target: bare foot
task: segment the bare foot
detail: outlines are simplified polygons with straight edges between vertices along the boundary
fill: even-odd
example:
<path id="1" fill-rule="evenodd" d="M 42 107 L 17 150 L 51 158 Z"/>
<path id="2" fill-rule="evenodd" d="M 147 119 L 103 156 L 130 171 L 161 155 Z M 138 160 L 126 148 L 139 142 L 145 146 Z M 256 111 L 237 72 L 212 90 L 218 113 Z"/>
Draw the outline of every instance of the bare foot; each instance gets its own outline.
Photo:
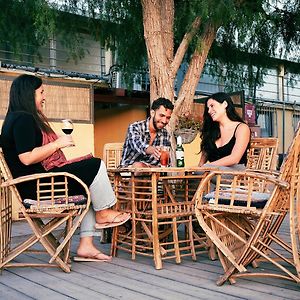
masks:
<path id="1" fill-rule="evenodd" d="M 82 237 L 80 240 L 80 241 L 79 245 L 77 249 L 77 253 L 78 257 L 85 258 L 89 258 L 97 260 L 104 260 L 108 261 L 112 259 L 112 257 L 105 254 L 98 250 L 93 243 L 93 237 L 87 236 L 89 237 Z"/>
<path id="2" fill-rule="evenodd" d="M 95 248 L 93 250 L 91 249 L 78 249 L 77 252 L 77 256 L 83 258 L 96 260 L 103 261 L 110 261 L 112 258 L 112 256 L 109 256 L 101 252 Z"/>

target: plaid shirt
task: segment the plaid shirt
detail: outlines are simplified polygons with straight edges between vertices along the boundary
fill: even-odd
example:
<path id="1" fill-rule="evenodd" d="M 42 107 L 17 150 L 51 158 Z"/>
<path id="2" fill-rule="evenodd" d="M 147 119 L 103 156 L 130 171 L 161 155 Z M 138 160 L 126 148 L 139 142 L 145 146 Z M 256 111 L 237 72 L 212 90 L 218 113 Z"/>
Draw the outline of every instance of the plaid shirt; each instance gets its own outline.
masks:
<path id="1" fill-rule="evenodd" d="M 156 159 L 151 155 L 146 154 L 146 148 L 149 147 L 150 137 L 149 124 L 150 120 L 149 118 L 146 120 L 135 122 L 129 125 L 126 139 L 124 144 L 121 163 L 120 166 L 125 167 L 131 165 L 135 162 L 143 162 L 147 164 L 155 165 L 159 165 L 159 160 Z M 156 132 L 156 136 L 151 146 L 170 146 L 170 136 L 166 129 L 164 128 Z"/>

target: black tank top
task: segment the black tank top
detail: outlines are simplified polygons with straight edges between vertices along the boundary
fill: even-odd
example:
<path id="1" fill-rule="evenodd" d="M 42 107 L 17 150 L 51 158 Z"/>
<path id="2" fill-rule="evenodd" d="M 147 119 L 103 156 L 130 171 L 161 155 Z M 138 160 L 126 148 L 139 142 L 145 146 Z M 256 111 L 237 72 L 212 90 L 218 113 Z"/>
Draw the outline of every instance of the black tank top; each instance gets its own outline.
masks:
<path id="1" fill-rule="evenodd" d="M 213 143 L 213 147 L 207 154 L 207 158 L 209 162 L 212 162 L 222 158 L 231 154 L 236 141 L 236 139 L 235 134 L 238 127 L 238 126 L 243 123 L 239 123 L 236 127 L 235 129 L 232 137 L 228 143 L 220 147 L 217 147 L 215 143 Z M 239 162 L 239 164 L 243 164 L 246 165 L 247 163 L 247 151 L 249 147 L 250 143 L 249 141 L 247 148 L 244 153 Z"/>

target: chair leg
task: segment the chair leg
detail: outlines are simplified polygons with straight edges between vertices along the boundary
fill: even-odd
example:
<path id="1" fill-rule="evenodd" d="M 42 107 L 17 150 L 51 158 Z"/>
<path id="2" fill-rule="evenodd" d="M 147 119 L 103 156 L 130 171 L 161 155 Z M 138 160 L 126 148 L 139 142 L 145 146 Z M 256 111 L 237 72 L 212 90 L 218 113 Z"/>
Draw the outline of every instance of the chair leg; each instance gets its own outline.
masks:
<path id="1" fill-rule="evenodd" d="M 56 250 L 58 249 L 56 248 L 55 248 L 50 240 L 52 239 L 48 237 L 49 233 L 44 231 L 44 229 L 38 226 L 38 222 L 33 223 L 36 225 L 35 230 L 36 233 L 39 238 L 38 240 L 44 247 L 48 253 L 51 257 L 49 263 L 52 263 L 55 259 L 55 261 L 62 270 L 68 273 L 71 271 L 70 266 L 57 255 L 61 252 Z M 54 228 L 58 227 L 57 223 L 61 223 L 60 222 L 56 222 Z M 61 250 L 65 247 L 64 246 L 60 248 L 62 249 Z"/>
<path id="2" fill-rule="evenodd" d="M 175 217 L 172 218 L 173 237 L 174 250 L 177 264 L 181 263 L 180 251 L 179 246 L 178 231 L 177 222 L 177 218 Z"/>
<path id="3" fill-rule="evenodd" d="M 196 261 L 197 260 L 195 248 L 194 242 L 193 229 L 193 218 L 194 217 L 190 216 L 188 218 L 189 222 L 188 220 L 188 234 L 190 246 L 191 250 L 192 260 Z"/>

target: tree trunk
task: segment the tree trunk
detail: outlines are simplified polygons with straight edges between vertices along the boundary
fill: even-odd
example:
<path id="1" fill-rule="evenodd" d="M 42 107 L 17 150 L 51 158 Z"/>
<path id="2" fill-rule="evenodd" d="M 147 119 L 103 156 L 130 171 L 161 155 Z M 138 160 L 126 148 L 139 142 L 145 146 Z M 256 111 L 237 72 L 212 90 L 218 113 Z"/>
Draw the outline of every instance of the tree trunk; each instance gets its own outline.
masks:
<path id="1" fill-rule="evenodd" d="M 171 61 L 173 60 L 173 54 L 174 42 L 173 33 L 174 11 L 174 0 L 141 0 L 143 9 L 143 14 L 144 36 L 147 50 L 150 76 L 150 101 L 152 102 L 159 97 L 164 97 L 169 99 L 174 102 L 174 77 L 169 75 Z"/>
<path id="2" fill-rule="evenodd" d="M 184 37 L 174 57 L 174 0 L 141 0 L 143 11 L 144 36 L 147 50 L 150 78 L 150 98 L 151 104 L 156 98 L 163 97 L 170 99 L 174 104 L 174 90 L 175 80 L 177 73 L 190 42 L 198 31 L 201 23 L 200 17 L 196 17 L 189 30 Z M 173 151 L 175 148 L 175 141 L 173 134 L 179 114 L 191 112 L 195 91 L 201 75 L 208 53 L 216 34 L 217 26 L 213 26 L 212 24 L 208 24 L 203 33 L 198 39 L 196 48 L 193 55 L 179 93 L 168 129 L 172 137 L 171 143 Z M 171 158 L 172 165 L 175 164 L 174 152 Z"/>

